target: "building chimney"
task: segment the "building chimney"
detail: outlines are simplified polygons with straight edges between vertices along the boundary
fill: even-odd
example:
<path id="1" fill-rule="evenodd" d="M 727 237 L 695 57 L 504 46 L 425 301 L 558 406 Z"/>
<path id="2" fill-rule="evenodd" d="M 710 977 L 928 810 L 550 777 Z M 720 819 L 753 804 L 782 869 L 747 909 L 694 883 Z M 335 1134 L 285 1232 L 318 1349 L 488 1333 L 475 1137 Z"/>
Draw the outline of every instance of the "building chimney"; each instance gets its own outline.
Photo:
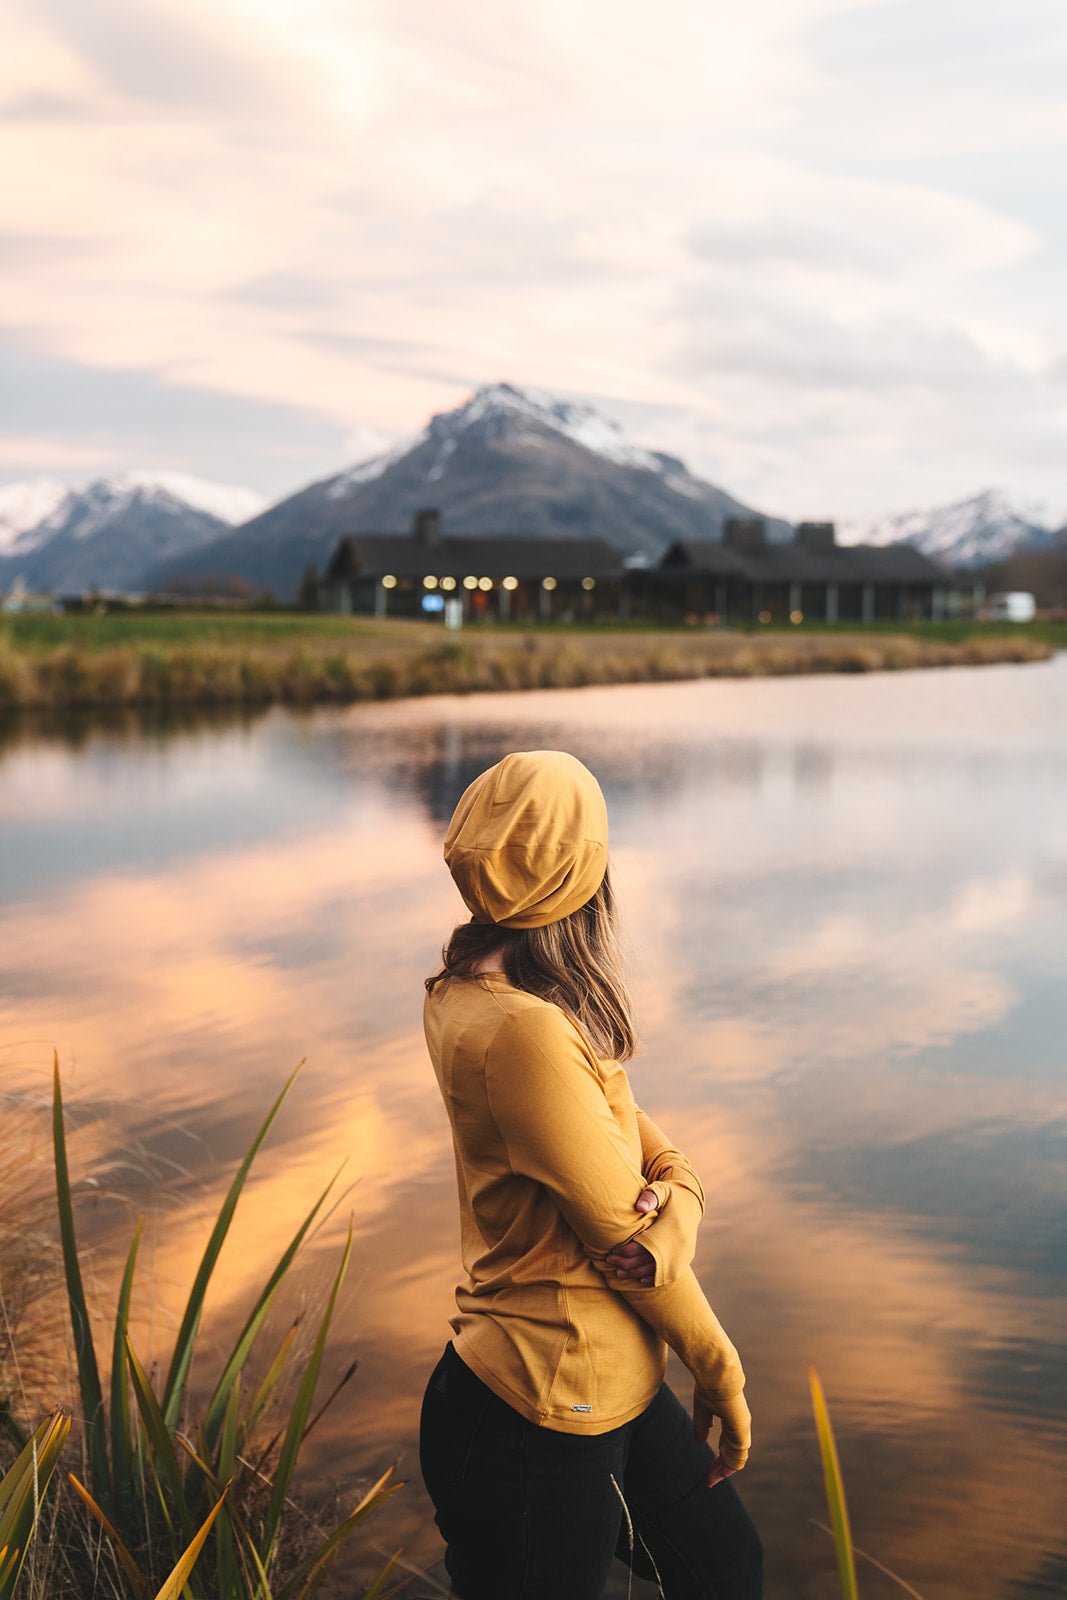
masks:
<path id="1" fill-rule="evenodd" d="M 826 551 L 836 547 L 836 531 L 834 522 L 823 522 L 803 521 L 796 526 L 796 543 L 804 548 L 815 551 Z"/>
<path id="2" fill-rule="evenodd" d="M 413 537 L 424 545 L 433 547 L 440 546 L 442 539 L 442 519 L 440 510 L 436 508 L 427 508 L 415 512 L 412 533 Z"/>
<path id="3" fill-rule="evenodd" d="M 754 517 L 730 517 L 725 520 L 723 527 L 723 543 L 731 548 L 741 551 L 753 551 L 763 549 L 766 545 L 766 524 L 764 518 Z"/>

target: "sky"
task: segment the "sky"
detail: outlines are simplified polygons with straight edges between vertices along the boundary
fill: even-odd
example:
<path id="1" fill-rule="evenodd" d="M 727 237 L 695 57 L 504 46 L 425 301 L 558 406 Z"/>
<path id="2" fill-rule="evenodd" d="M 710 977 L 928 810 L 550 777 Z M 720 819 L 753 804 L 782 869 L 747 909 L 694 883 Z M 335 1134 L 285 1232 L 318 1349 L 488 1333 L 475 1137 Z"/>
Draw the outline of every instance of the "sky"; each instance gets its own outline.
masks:
<path id="1" fill-rule="evenodd" d="M 131 467 L 181 470 L 281 496 L 410 434 L 484 382 L 528 384 L 591 403 L 621 423 L 635 442 L 681 455 L 693 470 L 772 515 L 846 518 L 939 504 L 993 485 L 1067 515 L 1067 7 L 1049 0 L 503 0 L 6 0 L 0 80 L 0 483 L 43 474 L 72 482 Z"/>

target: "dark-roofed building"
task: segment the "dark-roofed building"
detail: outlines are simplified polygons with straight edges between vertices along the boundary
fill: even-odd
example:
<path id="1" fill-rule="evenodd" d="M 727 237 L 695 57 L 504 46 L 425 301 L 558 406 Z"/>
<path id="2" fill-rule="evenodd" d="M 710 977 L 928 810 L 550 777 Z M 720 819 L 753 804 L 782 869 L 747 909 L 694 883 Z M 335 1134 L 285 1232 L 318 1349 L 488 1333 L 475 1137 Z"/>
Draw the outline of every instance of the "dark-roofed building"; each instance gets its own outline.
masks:
<path id="1" fill-rule="evenodd" d="M 699 620 L 861 622 L 938 619 L 945 615 L 952 576 L 917 549 L 901 544 L 886 546 L 839 546 L 832 523 L 800 522 L 794 542 L 769 544 L 760 518 L 727 519 L 722 541 L 689 541 L 672 544 L 657 568 L 633 575 L 633 613 L 667 619 L 680 615 Z"/>
<path id="2" fill-rule="evenodd" d="M 603 540 L 445 536 L 438 510 L 417 512 L 410 535 L 351 535 L 340 539 L 320 584 L 320 608 L 337 612 L 413 616 L 442 610 L 449 598 L 460 603 L 464 618 L 579 618 L 619 614 L 623 604 L 621 556 Z"/>

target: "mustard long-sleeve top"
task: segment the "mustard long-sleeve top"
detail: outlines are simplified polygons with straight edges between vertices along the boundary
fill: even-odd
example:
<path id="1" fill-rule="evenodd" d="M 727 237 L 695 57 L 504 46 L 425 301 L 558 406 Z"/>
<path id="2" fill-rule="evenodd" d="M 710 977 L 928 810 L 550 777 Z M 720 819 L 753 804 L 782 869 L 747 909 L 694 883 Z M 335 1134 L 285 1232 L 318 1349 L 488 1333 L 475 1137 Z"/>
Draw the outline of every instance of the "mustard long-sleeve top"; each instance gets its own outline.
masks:
<path id="1" fill-rule="evenodd" d="M 533 1423 L 568 1433 L 602 1433 L 631 1419 L 645 1409 L 664 1377 L 667 1344 L 680 1355 L 710 1407 L 741 1393 L 745 1379 L 738 1356 L 690 1268 L 704 1202 L 701 1186 L 686 1160 L 636 1106 L 623 1065 L 598 1058 L 579 1026 L 558 1006 L 513 987 L 503 973 L 486 973 L 473 980 L 444 980 L 427 997 L 423 1016 L 428 1047 L 452 1127 L 460 1205 L 462 1257 L 467 1279 L 456 1288 L 455 1346 L 463 1361 L 498 1395 Z M 614 1247 L 638 1236 L 657 1262 L 653 1286 L 646 1288 L 617 1277 L 604 1259 Z M 647 1186 L 660 1198 L 659 1210 L 638 1214 L 634 1203 Z M 744 1464 L 742 1450 L 730 1464 Z"/>

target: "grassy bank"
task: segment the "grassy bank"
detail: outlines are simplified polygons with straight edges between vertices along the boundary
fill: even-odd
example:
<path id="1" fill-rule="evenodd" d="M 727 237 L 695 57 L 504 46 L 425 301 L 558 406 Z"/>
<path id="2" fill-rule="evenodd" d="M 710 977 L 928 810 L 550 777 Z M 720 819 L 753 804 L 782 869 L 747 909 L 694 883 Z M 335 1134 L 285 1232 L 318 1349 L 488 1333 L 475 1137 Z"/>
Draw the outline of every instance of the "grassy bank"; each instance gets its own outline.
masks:
<path id="1" fill-rule="evenodd" d="M 1015 629 L 955 623 L 902 628 L 709 630 L 614 626 L 538 628 L 476 626 L 450 636 L 434 623 L 266 613 L 126 614 L 98 617 L 9 617 L 0 622 L 0 710 L 128 706 L 239 705 L 340 703 L 421 695 L 701 678 L 872 671 L 1041 660 L 1067 644 L 1067 626 Z"/>

